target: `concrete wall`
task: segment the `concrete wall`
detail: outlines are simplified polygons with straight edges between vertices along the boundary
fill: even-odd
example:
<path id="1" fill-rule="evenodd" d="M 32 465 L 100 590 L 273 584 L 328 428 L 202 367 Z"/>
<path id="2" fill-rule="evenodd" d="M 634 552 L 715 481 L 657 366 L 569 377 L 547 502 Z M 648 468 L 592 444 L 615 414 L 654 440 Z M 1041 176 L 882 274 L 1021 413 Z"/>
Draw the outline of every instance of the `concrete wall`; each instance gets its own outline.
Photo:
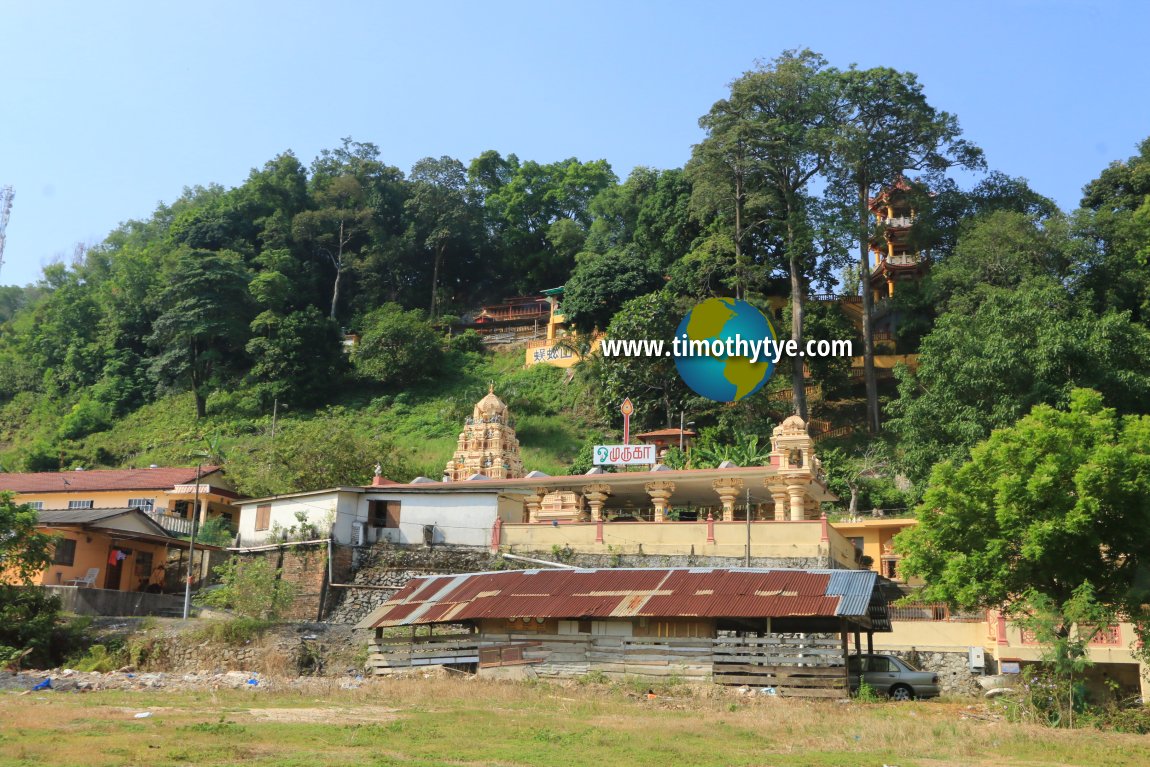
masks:
<path id="1" fill-rule="evenodd" d="M 183 600 L 182 596 L 60 586 L 46 586 L 42 587 L 61 600 L 61 609 L 65 612 L 93 616 L 146 616 L 151 615 L 173 617 L 182 616 Z"/>

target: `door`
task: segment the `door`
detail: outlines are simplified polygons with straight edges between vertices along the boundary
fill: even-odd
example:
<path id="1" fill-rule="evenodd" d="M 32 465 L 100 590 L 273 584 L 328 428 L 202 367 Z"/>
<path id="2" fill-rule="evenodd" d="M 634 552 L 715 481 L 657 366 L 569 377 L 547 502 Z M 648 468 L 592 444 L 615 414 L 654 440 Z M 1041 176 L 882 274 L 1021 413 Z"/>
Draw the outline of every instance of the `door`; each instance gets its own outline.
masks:
<path id="1" fill-rule="evenodd" d="M 889 658 L 880 656 L 867 656 L 865 660 L 867 670 L 865 677 L 868 684 L 879 694 L 888 694 L 891 687 L 897 680 L 898 669 Z"/>
<path id="2" fill-rule="evenodd" d="M 119 590 L 124 564 L 126 557 L 121 549 L 117 548 L 112 548 L 109 553 L 104 584 L 104 588 L 110 590 Z"/>
<path id="3" fill-rule="evenodd" d="M 104 585 L 104 589 L 115 590 L 119 590 L 121 586 L 121 582 L 126 561 L 133 553 L 132 549 L 120 547 L 112 547 L 109 552 Z"/>

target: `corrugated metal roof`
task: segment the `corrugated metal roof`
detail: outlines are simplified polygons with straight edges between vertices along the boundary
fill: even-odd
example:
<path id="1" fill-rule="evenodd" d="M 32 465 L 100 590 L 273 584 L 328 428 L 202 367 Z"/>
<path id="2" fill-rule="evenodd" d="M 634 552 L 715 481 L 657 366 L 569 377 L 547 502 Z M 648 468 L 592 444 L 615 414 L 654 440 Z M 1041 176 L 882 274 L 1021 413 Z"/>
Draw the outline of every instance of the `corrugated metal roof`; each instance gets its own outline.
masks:
<path id="1" fill-rule="evenodd" d="M 464 621 L 488 618 L 694 617 L 760 618 L 769 617 L 868 617 L 877 574 L 870 571 L 852 571 L 764 569 L 641 568 L 629 569 L 509 571 L 415 578 L 359 624 L 361 628 Z"/>
<path id="2" fill-rule="evenodd" d="M 197 476 L 197 467 L 160 467 L 143 469 L 89 470 L 82 471 L 27 473 L 0 473 L 0 490 L 9 490 L 19 493 L 62 492 L 87 492 L 107 490 L 169 490 L 180 484 L 194 484 Z M 201 472 L 201 483 L 221 469 L 215 466 L 203 466 Z"/>

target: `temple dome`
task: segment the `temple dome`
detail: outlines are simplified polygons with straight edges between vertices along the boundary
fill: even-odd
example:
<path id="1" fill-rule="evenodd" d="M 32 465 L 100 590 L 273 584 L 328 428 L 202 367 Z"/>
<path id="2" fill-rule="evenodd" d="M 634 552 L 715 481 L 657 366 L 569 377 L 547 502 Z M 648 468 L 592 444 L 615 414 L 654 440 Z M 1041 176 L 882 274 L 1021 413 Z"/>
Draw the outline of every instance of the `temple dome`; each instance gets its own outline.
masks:
<path id="1" fill-rule="evenodd" d="M 507 406 L 498 396 L 494 394 L 493 385 L 489 386 L 489 393 L 482 398 L 474 407 L 473 417 L 477 419 L 483 418 L 488 419 L 495 415 L 503 417 L 507 415 L 508 410 Z"/>
<path id="2" fill-rule="evenodd" d="M 791 415 L 783 421 L 781 425 L 776 429 L 776 433 L 787 434 L 807 434 L 807 426 L 803 419 L 797 415 Z"/>

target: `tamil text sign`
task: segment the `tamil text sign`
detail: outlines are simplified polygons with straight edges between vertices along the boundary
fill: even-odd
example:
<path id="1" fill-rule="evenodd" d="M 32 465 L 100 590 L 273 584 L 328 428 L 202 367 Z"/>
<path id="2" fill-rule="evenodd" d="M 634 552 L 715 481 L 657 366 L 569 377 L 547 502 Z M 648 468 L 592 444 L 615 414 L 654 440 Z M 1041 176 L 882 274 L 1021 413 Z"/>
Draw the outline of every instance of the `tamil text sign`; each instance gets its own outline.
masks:
<path id="1" fill-rule="evenodd" d="M 594 451 L 594 465 L 652 465 L 656 463 L 655 445 L 645 444 L 643 445 L 615 445 L 595 446 Z"/>

